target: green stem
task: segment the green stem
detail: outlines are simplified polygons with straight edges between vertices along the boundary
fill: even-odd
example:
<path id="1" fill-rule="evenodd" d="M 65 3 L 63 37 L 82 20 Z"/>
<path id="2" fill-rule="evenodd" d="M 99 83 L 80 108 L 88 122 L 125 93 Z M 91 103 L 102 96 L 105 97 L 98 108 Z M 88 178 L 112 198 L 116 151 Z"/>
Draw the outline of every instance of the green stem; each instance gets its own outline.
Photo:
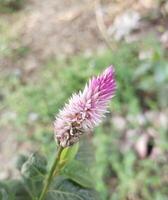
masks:
<path id="1" fill-rule="evenodd" d="M 51 182 L 54 175 L 54 173 L 58 163 L 59 163 L 61 153 L 63 149 L 64 148 L 60 146 L 58 149 L 58 152 L 55 159 L 50 171 L 48 176 L 47 177 L 45 182 L 44 185 L 43 189 L 39 198 L 39 200 L 44 200 L 45 197 Z"/>

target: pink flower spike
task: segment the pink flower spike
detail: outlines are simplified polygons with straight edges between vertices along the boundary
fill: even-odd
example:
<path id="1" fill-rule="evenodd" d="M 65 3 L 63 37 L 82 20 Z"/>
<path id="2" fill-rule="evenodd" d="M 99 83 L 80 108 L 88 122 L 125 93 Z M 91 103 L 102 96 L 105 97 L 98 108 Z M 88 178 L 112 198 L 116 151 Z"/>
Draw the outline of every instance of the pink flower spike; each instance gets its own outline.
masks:
<path id="1" fill-rule="evenodd" d="M 54 127 L 55 137 L 58 142 L 60 146 L 65 147 L 69 146 L 75 143 L 79 140 L 80 135 L 89 132 L 102 121 L 102 119 L 107 111 L 107 106 L 110 99 L 114 96 L 116 89 L 116 85 L 114 67 L 110 66 L 100 75 L 91 79 L 82 92 L 81 91 L 77 94 L 73 94 L 69 101 L 65 106 L 59 113 L 54 123 Z"/>

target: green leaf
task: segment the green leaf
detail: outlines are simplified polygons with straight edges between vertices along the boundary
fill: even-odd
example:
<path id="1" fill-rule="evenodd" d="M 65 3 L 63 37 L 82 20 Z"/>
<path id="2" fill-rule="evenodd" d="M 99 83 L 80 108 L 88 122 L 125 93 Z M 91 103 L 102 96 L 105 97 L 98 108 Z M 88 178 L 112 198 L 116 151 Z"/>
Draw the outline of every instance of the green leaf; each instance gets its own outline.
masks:
<path id="1" fill-rule="evenodd" d="M 0 182 L 0 200 L 14 200 L 14 198 L 15 200 L 14 195 L 11 190 L 6 181 L 2 182 Z"/>
<path id="2" fill-rule="evenodd" d="M 156 84 L 153 78 L 153 76 L 148 76 L 147 78 L 140 81 L 137 86 L 138 88 L 147 92 L 150 92 L 155 90 Z"/>
<path id="3" fill-rule="evenodd" d="M 28 157 L 24 155 L 20 154 L 22 155 L 18 155 L 16 163 L 16 168 L 20 171 L 22 167 L 23 164 L 27 161 Z"/>
<path id="4" fill-rule="evenodd" d="M 84 187 L 88 188 L 92 188 L 93 186 L 93 178 L 87 165 L 85 165 L 80 162 L 76 160 L 73 161 L 67 165 L 64 169 L 62 173 L 67 177 L 73 181 Z"/>
<path id="5" fill-rule="evenodd" d="M 29 200 L 31 199 L 31 195 L 28 192 L 26 188 L 28 186 L 24 185 L 24 183 L 20 180 L 9 180 L 11 181 L 6 181 L 7 184 L 10 189 L 11 193 L 12 194 L 16 197 L 13 199 L 20 200 Z M 11 198 L 10 200 L 12 200 Z"/>
<path id="6" fill-rule="evenodd" d="M 38 153 L 35 153 L 31 155 L 23 165 L 21 169 L 22 179 L 24 183 L 24 185 L 30 196 L 34 197 L 38 196 L 41 190 L 43 185 L 43 181 L 45 177 L 45 175 L 47 171 L 47 162 L 45 158 L 46 157 L 44 157 Z"/>
<path id="7" fill-rule="evenodd" d="M 48 194 L 46 200 L 57 200 L 55 199 L 64 200 L 97 200 L 99 199 L 97 194 L 98 193 L 91 189 L 87 189 L 80 186 L 71 181 L 64 178 L 58 177 L 57 177 L 54 182 L 51 188 L 48 192 Z"/>
<path id="8" fill-rule="evenodd" d="M 94 150 L 92 142 L 91 143 L 90 138 L 84 137 L 82 137 L 80 144 L 79 150 L 76 156 L 76 160 L 80 161 L 82 163 L 86 166 L 86 165 L 91 168 L 93 166 L 95 159 L 94 154 Z"/>
<path id="9" fill-rule="evenodd" d="M 95 158 L 94 159 L 93 147 L 92 143 L 91 143 L 89 138 L 83 136 L 80 142 L 78 153 L 76 155 L 75 159 L 68 163 L 68 165 L 63 169 L 62 174 L 64 175 L 73 181 L 84 187 L 88 188 L 92 188 L 93 186 L 91 170 L 92 169 Z"/>
<path id="10" fill-rule="evenodd" d="M 0 200 L 12 200 L 10 191 L 9 190 L 9 189 L 5 183 L 0 182 Z"/>
<path id="11" fill-rule="evenodd" d="M 22 175 L 27 178 L 39 179 L 43 178 L 47 171 L 46 166 L 47 166 L 47 162 L 45 158 L 46 157 L 44 157 L 37 153 L 33 153 L 22 166 L 21 171 Z"/>
<path id="12" fill-rule="evenodd" d="M 75 157 L 78 151 L 79 147 L 79 143 L 77 143 L 72 146 L 68 147 L 64 149 L 63 150 L 60 157 L 60 164 L 63 164 L 61 163 L 65 164 L 66 162 L 66 164 L 72 161 Z"/>
<path id="13" fill-rule="evenodd" d="M 94 162 L 93 146 L 92 145 L 89 139 L 85 137 L 81 139 L 80 146 L 76 148 L 75 146 L 75 154 L 74 152 L 70 152 L 70 160 L 69 158 L 69 152 L 66 152 L 62 158 L 65 161 L 64 157 L 69 159 L 68 161 L 70 161 L 62 171 L 62 176 L 56 177 L 56 178 L 53 182 L 51 187 L 48 193 L 47 200 L 52 200 L 56 199 L 63 200 L 97 200 L 99 199 L 95 190 L 90 188 L 93 188 L 92 177 L 90 171 Z M 71 156 L 71 153 L 72 153 L 73 156 Z"/>
<path id="14" fill-rule="evenodd" d="M 136 79 L 140 78 L 145 75 L 149 72 L 150 69 L 151 71 L 152 66 L 150 62 L 146 63 L 144 63 L 137 67 L 137 68 L 134 73 L 133 80 L 138 80 Z"/>

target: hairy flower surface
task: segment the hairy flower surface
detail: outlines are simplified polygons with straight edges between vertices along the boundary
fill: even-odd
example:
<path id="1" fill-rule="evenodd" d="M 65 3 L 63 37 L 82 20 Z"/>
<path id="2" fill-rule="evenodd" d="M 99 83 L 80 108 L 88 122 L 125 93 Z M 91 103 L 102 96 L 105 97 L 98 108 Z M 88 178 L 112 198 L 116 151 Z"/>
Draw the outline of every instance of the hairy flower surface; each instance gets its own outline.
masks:
<path id="1" fill-rule="evenodd" d="M 107 105 L 109 101 L 114 95 L 116 88 L 115 75 L 114 70 L 112 66 L 110 66 L 100 75 L 91 79 L 82 92 L 81 91 L 77 94 L 73 94 L 69 101 L 65 106 L 59 113 L 54 123 L 54 127 L 55 137 L 58 142 L 60 146 L 65 147 L 72 145 L 78 141 L 81 134 L 89 132 L 96 126 L 100 123 L 105 114 L 107 110 Z"/>

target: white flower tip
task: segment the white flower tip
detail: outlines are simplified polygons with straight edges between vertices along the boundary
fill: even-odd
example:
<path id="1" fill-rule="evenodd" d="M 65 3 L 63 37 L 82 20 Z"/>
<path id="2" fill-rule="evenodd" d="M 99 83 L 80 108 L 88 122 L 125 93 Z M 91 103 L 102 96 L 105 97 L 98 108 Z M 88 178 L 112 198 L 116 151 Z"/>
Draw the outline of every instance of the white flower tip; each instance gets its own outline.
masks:
<path id="1" fill-rule="evenodd" d="M 114 67 L 113 65 L 110 65 L 104 72 L 103 74 L 106 75 L 111 73 L 112 74 L 115 72 Z"/>

